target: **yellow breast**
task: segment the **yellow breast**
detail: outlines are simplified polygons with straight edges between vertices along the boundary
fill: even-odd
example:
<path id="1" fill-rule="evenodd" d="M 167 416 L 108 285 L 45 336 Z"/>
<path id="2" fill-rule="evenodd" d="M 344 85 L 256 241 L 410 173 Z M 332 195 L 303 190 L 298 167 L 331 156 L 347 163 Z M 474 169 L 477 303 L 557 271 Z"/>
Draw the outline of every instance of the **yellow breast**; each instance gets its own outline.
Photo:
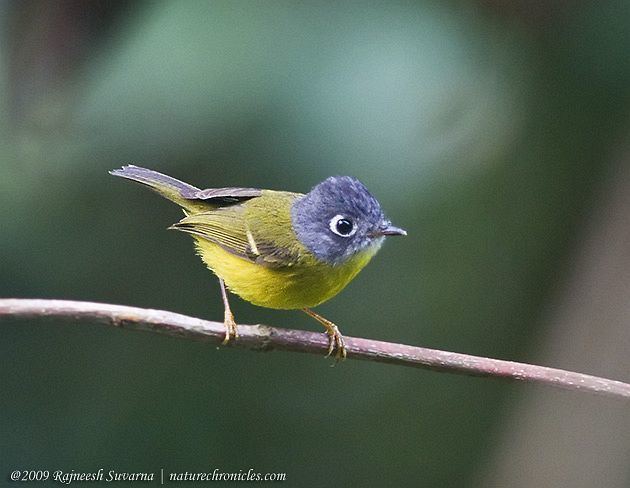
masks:
<path id="1" fill-rule="evenodd" d="M 259 264 L 237 256 L 225 250 L 220 246 L 202 238 L 195 238 L 198 253 L 206 265 L 220 278 L 224 280 L 229 290 L 255 305 L 276 309 L 300 309 L 306 307 L 313 307 L 331 298 L 344 288 L 373 257 L 378 248 L 369 249 L 358 254 L 340 265 L 332 266 L 312 258 L 294 266 L 272 267 Z"/>

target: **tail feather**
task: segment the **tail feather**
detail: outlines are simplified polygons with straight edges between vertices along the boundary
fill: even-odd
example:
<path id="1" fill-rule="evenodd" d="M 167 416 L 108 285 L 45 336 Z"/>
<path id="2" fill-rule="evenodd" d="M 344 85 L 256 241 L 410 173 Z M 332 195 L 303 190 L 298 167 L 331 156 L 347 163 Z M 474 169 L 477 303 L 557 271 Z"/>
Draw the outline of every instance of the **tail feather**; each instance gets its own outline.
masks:
<path id="1" fill-rule="evenodd" d="M 110 171 L 110 174 L 132 180 L 148 186 L 161 195 L 186 209 L 199 205 L 190 200 L 194 198 L 196 194 L 200 189 L 176 179 L 158 172 L 144 168 L 132 165 L 126 165 L 121 168 Z"/>

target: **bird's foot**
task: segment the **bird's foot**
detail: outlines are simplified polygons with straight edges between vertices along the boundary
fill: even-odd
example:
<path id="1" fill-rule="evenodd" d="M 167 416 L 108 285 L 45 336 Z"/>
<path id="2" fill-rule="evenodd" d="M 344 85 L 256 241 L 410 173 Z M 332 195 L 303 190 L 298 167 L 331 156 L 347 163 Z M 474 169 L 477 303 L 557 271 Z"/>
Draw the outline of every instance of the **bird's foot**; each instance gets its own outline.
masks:
<path id="1" fill-rule="evenodd" d="M 335 358 L 338 363 L 341 360 L 345 360 L 347 356 L 347 350 L 344 339 L 336 325 L 332 322 L 308 308 L 304 308 L 303 311 L 324 326 L 329 339 L 329 347 L 326 357 L 330 357 L 336 348 Z"/>
<path id="2" fill-rule="evenodd" d="M 345 360 L 347 356 L 347 351 L 344 338 L 340 332 L 335 324 L 329 322 L 326 332 L 329 338 L 329 345 L 328 352 L 326 357 L 330 357 L 336 348 L 335 358 L 337 362 L 341 360 Z"/>
<path id="3" fill-rule="evenodd" d="M 226 331 L 225 337 L 221 344 L 225 345 L 229 342 L 232 337 L 235 339 L 239 337 L 237 329 L 237 325 L 235 321 L 232 312 L 226 309 L 224 316 L 224 324 Z"/>

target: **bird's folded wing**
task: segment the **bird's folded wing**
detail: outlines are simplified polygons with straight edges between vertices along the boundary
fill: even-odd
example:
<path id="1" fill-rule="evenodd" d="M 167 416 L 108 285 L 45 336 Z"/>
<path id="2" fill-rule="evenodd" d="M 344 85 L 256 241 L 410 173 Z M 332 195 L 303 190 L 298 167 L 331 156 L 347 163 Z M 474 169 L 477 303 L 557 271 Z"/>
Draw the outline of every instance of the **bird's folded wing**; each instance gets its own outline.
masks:
<path id="1" fill-rule="evenodd" d="M 299 258 L 299 252 L 295 247 L 290 245 L 290 239 L 284 239 L 284 234 L 291 231 L 285 227 L 273 229 L 266 229 L 267 232 L 254 231 L 248 226 L 244 207 L 240 205 L 232 205 L 225 207 L 220 207 L 209 211 L 188 215 L 170 228 L 192 234 L 217 244 L 227 251 L 261 265 L 276 267 L 291 266 L 296 263 Z"/>

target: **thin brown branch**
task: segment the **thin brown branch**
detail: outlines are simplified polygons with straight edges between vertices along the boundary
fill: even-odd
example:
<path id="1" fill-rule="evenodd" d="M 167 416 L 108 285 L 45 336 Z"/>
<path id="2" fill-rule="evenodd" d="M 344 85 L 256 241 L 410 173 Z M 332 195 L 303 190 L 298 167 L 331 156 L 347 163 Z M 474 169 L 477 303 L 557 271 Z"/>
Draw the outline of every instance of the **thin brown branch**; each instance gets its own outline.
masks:
<path id="1" fill-rule="evenodd" d="M 349 358 L 423 368 L 475 376 L 490 376 L 541 384 L 570 390 L 590 392 L 621 398 L 630 399 L 630 384 L 617 381 L 569 371 L 528 364 L 488 358 L 360 338 L 345 337 Z M 72 301 L 35 299 L 0 299 L 0 319 L 40 319 L 44 318 L 77 321 L 88 321 L 133 330 L 147 331 L 220 345 L 225 333 L 223 323 L 204 320 L 165 311 L 117 305 Z M 324 333 L 285 329 L 261 325 L 239 325 L 239 339 L 230 341 L 227 347 L 241 347 L 258 351 L 281 350 L 325 355 L 329 341 Z"/>

